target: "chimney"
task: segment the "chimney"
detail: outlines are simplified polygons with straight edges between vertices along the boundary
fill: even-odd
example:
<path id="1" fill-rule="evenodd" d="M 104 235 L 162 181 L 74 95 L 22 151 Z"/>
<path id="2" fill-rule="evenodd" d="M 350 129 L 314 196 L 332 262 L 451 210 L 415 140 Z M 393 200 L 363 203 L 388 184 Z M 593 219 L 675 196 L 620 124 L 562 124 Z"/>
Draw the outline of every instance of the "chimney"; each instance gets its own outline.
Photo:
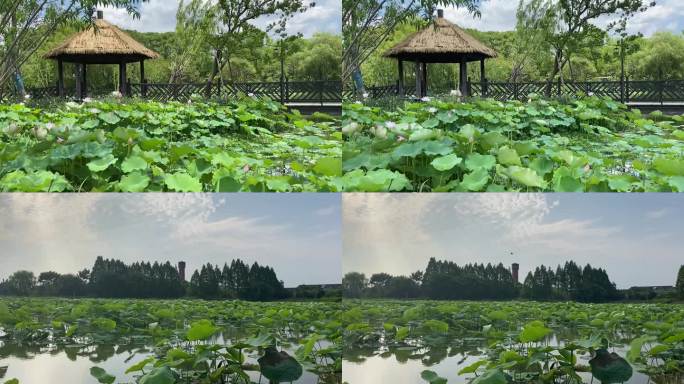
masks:
<path id="1" fill-rule="evenodd" d="M 178 261 L 178 271 L 181 281 L 185 281 L 185 272 L 186 264 L 184 261 L 180 261 L 179 263 Z"/>
<path id="2" fill-rule="evenodd" d="M 103 18 L 103 11 L 101 10 L 97 10 L 97 18 L 98 20 L 102 20 Z"/>
<path id="3" fill-rule="evenodd" d="M 444 16 L 444 14 L 443 9 L 438 9 L 437 12 L 437 17 L 439 18 L 443 18 Z"/>
<path id="4" fill-rule="evenodd" d="M 512 276 L 514 281 L 517 283 L 519 282 L 519 264 L 517 263 L 513 263 L 511 269 Z"/>

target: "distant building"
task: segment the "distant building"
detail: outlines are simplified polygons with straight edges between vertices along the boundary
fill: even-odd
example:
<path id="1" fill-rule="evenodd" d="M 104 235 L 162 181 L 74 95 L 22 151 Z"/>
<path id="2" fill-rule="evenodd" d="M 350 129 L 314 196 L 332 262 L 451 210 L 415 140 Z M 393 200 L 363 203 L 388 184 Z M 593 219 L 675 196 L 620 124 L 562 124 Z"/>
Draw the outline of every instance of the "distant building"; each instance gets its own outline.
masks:
<path id="1" fill-rule="evenodd" d="M 519 264 L 517 263 L 513 263 L 511 267 L 511 271 L 514 282 L 518 283 L 519 281 Z"/>
<path id="2" fill-rule="evenodd" d="M 179 263 L 178 261 L 178 271 L 181 281 L 185 281 L 185 272 L 186 264 L 184 261 L 180 261 Z"/>

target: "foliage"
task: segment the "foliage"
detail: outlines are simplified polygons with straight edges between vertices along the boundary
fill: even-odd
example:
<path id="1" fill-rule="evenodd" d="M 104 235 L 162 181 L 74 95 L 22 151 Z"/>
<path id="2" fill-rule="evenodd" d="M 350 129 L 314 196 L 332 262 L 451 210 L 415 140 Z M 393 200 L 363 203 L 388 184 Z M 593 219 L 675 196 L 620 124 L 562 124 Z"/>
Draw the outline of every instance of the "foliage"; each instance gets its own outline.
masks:
<path id="1" fill-rule="evenodd" d="M 666 116 L 658 112 L 648 116 L 613 101 L 594 97 L 564 102 L 543 100 L 534 97 L 528 102 L 502 102 L 491 100 L 475 100 L 464 103 L 437 100 L 425 103 L 408 102 L 395 112 L 354 103 L 345 104 L 342 130 L 344 134 L 342 190 L 347 191 L 553 191 L 559 192 L 600 191 L 684 191 L 684 163 L 678 159 L 684 148 L 683 116 Z"/>
<path id="2" fill-rule="evenodd" d="M 679 383 L 684 365 L 684 336 L 683 329 L 684 309 L 681 305 L 643 304 L 584 304 L 578 303 L 419 301 L 371 301 L 356 300 L 348 302 L 350 307 L 340 317 L 344 331 L 344 361 L 358 363 L 376 355 L 397 360 L 397 364 L 409 361 L 420 361 L 427 369 L 412 380 L 444 383 L 457 378 L 455 372 L 443 378 L 427 368 L 448 358 L 458 361 L 459 371 L 471 384 L 494 383 L 506 384 L 521 383 L 553 384 L 560 383 L 590 383 L 587 373 L 604 383 L 626 382 L 634 369 L 662 383 Z M 476 358 L 465 363 L 466 358 Z"/>
<path id="3" fill-rule="evenodd" d="M 239 383 L 252 382 L 248 373 L 263 370 L 266 376 L 285 368 L 288 372 L 305 370 L 317 376 L 320 383 L 341 383 L 341 356 L 342 352 L 340 324 L 336 319 L 342 308 L 340 303 L 247 303 L 238 301 L 85 299 L 60 299 L 28 298 L 16 299 L 0 298 L 0 328 L 4 330 L 3 343 L 7 345 L 23 345 L 40 346 L 44 352 L 49 344 L 52 351 L 62 350 L 75 359 L 76 354 L 98 355 L 93 361 L 103 362 L 115 354 L 114 347 L 95 353 L 93 347 L 104 345 L 119 345 L 120 349 L 130 349 L 131 356 L 127 373 L 134 373 L 136 383 Z M 113 383 L 119 373 L 109 372 L 94 365 L 89 371 L 101 383 Z M 273 352 L 287 361 L 286 365 L 261 364 L 261 358 Z M 34 357 L 20 352 L 23 359 Z M 292 380 L 292 375 L 284 377 Z"/>
<path id="4" fill-rule="evenodd" d="M 245 191 L 336 191 L 333 179 L 340 174 L 340 133 L 336 131 L 335 122 L 315 122 L 285 108 L 276 102 L 246 99 L 222 105 L 207 103 L 108 102 L 70 103 L 43 110 L 22 105 L 0 105 L 0 191 L 117 191 L 136 192 L 147 191 L 214 192 Z"/>
<path id="5" fill-rule="evenodd" d="M 678 291 L 680 298 L 684 298 L 684 265 L 682 265 L 679 270 L 678 273 L 676 283 L 676 287 Z"/>
<path id="6" fill-rule="evenodd" d="M 582 269 L 571 261 L 557 267 L 556 272 L 542 265 L 529 273 L 522 285 L 513 279 L 512 272 L 501 264 L 467 264 L 462 266 L 450 261 L 440 261 L 431 257 L 424 272 L 420 271 L 416 272 L 409 277 L 401 276 L 392 276 L 386 273 L 377 273 L 372 275 L 367 285 L 361 285 L 360 273 L 350 272 L 345 275 L 345 297 L 415 298 L 420 297 L 443 300 L 465 299 L 470 300 L 506 300 L 520 298 L 536 300 L 571 300 L 589 302 L 599 302 L 616 300 L 621 298 L 614 283 L 610 281 L 605 270 L 587 265 Z M 349 281 L 359 281 L 353 284 Z"/>
<path id="7" fill-rule="evenodd" d="M 0 282 L 0 295 L 81 297 L 86 296 L 106 298 L 176 298 L 191 296 L 207 299 L 215 299 L 219 298 L 263 301 L 284 299 L 288 297 L 288 293 L 272 267 L 262 266 L 255 262 L 251 267 L 238 258 L 224 264 L 223 268 L 209 264 L 204 265 L 193 273 L 189 283 L 182 279 L 179 271 L 168 262 L 164 263 L 136 262 L 129 265 L 117 259 L 106 259 L 98 255 L 91 270 L 83 270 L 76 275 L 70 274 L 63 275 L 50 271 L 41 273 L 37 280 L 32 272 L 26 271 L 15 272 L 5 281 Z M 324 291 L 321 297 L 328 293 Z"/>
<path id="8" fill-rule="evenodd" d="M 438 7 L 447 7 L 464 8 L 470 13 L 479 16 L 479 0 L 424 0 L 407 2 L 400 0 L 383 1 L 373 0 L 342 0 L 342 24 L 344 45 L 342 77 L 344 81 L 348 80 L 353 72 L 357 72 L 356 87 L 360 90 L 362 86 L 360 67 L 394 31 L 402 23 L 420 18 L 430 20 Z M 418 22 L 419 25 L 426 25 L 427 21 Z"/>
<path id="9" fill-rule="evenodd" d="M 361 294 L 368 284 L 368 280 L 366 278 L 364 274 L 356 272 L 351 272 L 344 275 L 342 282 L 344 297 L 357 298 L 361 296 Z"/>

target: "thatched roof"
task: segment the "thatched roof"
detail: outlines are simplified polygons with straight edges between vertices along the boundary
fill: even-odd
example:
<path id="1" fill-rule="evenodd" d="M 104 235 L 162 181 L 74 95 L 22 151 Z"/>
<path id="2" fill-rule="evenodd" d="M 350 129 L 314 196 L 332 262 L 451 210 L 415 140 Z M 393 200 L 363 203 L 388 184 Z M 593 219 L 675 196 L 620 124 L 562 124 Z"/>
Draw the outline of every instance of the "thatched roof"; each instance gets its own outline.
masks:
<path id="1" fill-rule="evenodd" d="M 64 43 L 42 56 L 49 59 L 60 59 L 71 62 L 95 63 L 101 64 L 140 61 L 141 60 L 158 58 L 159 54 L 147 48 L 117 27 L 101 19 L 96 19 L 95 26 L 70 36 Z"/>
<path id="2" fill-rule="evenodd" d="M 479 41 L 459 27 L 442 17 L 438 17 L 434 23 L 408 37 L 384 53 L 384 56 L 410 61 L 437 62 L 459 62 L 462 58 L 468 61 L 475 61 L 488 58 L 493 58 L 499 56 L 496 52 Z"/>

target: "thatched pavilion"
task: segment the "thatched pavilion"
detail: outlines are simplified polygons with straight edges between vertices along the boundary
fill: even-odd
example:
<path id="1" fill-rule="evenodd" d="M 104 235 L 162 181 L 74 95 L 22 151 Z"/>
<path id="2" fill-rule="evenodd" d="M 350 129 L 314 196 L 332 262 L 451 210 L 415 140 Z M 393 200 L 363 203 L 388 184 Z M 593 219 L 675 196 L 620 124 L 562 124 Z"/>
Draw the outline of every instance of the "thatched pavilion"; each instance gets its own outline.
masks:
<path id="1" fill-rule="evenodd" d="M 77 63 L 76 98 L 83 99 L 86 95 L 87 88 L 86 79 L 86 64 L 119 64 L 119 93 L 127 95 L 126 63 L 140 62 L 140 81 L 144 84 L 144 60 L 158 58 L 159 54 L 147 48 L 122 31 L 117 27 L 103 20 L 103 12 L 98 10 L 95 26 L 74 34 L 58 47 L 46 53 L 43 57 L 49 59 L 58 60 L 58 91 L 60 98 L 64 96 L 63 62 Z"/>
<path id="2" fill-rule="evenodd" d="M 480 61 L 480 68 L 481 80 L 484 84 L 486 77 L 484 64 L 486 59 L 497 57 L 497 53 L 454 24 L 446 20 L 443 16 L 443 10 L 439 9 L 437 18 L 433 24 L 411 35 L 387 51 L 384 56 L 398 59 L 399 84 L 399 93 L 403 96 L 403 61 L 415 61 L 416 83 L 416 93 L 419 98 L 427 94 L 427 63 L 460 63 L 460 71 L 459 88 L 462 95 L 467 96 L 468 92 L 467 85 L 467 62 Z"/>

